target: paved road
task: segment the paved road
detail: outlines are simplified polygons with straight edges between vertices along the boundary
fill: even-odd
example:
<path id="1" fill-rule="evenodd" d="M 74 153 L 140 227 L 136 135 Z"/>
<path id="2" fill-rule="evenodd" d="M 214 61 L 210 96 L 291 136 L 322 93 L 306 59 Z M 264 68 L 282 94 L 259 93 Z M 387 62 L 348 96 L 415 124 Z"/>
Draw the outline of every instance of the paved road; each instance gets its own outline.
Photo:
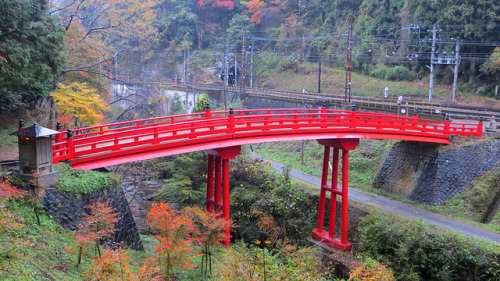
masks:
<path id="1" fill-rule="evenodd" d="M 403 203 L 370 193 L 361 191 L 353 188 L 349 188 L 349 199 L 369 205 L 379 209 L 389 214 L 401 216 L 407 218 L 421 221 L 439 226 L 456 232 L 463 235 L 477 238 L 495 243 L 500 244 L 500 235 L 490 231 L 471 225 L 436 214 L 426 211 L 408 204 Z M 321 182 L 320 178 L 308 175 L 298 170 L 292 169 L 290 172 L 290 176 L 297 180 L 311 184 L 319 187 Z M 279 171 L 282 171 L 284 165 L 270 160 L 259 155 L 255 154 L 255 157 L 270 161 L 271 167 Z"/>

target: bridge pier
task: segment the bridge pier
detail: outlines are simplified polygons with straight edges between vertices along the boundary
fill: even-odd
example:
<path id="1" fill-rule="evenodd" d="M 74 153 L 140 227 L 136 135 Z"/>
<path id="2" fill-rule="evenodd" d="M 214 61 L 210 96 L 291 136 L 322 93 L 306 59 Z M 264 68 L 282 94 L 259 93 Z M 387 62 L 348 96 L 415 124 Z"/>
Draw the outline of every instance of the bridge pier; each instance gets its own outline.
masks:
<path id="1" fill-rule="evenodd" d="M 229 160 L 235 158 L 241 150 L 241 146 L 233 146 L 231 147 L 221 148 L 207 151 L 208 155 L 207 182 L 207 191 L 206 208 L 207 212 L 211 213 L 213 212 L 220 213 L 222 208 L 222 215 L 225 221 L 230 221 L 229 183 Z M 230 229 L 229 224 L 224 231 L 225 235 L 223 246 L 230 246 Z M 222 203 L 221 200 L 221 182 L 222 184 Z"/>
<path id="2" fill-rule="evenodd" d="M 317 228 L 312 233 L 312 238 L 324 244 L 334 248 L 346 251 L 350 251 L 352 244 L 347 241 L 348 219 L 348 163 L 349 151 L 355 149 L 359 143 L 359 139 L 330 139 L 326 140 L 318 140 L 319 144 L 324 145 L 324 154 L 320 195 L 319 204 Z M 341 196 L 341 229 L 340 237 L 335 237 L 336 211 L 336 203 L 337 195 Z M 326 192 L 330 192 L 330 203 L 328 231 L 323 230 Z M 342 190 L 337 188 L 338 181 L 339 159 L 340 150 L 342 150 Z M 333 148 L 331 185 L 328 185 L 328 176 L 330 152 L 331 148 Z"/>

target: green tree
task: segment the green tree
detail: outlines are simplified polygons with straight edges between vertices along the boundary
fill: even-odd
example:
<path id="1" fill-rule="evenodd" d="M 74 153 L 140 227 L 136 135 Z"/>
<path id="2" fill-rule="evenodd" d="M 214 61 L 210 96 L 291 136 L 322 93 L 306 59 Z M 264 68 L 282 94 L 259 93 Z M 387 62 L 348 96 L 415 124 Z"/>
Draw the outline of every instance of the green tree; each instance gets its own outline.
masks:
<path id="1" fill-rule="evenodd" d="M 202 93 L 199 98 L 197 102 L 193 111 L 194 113 L 199 112 L 204 112 L 206 108 L 206 104 L 209 103 L 209 99 L 207 94 L 206 93 Z"/>
<path id="2" fill-rule="evenodd" d="M 22 1 L 18 0 L 0 0 L 0 110 L 6 110 L 16 108 L 23 105 L 33 107 L 41 100 L 47 97 L 49 93 L 54 87 L 55 82 L 61 71 L 65 62 L 62 52 L 64 45 L 64 30 L 57 26 L 54 21 L 47 13 L 47 1 L 41 0 Z"/>
<path id="3" fill-rule="evenodd" d="M 198 23 L 198 17 L 194 9 L 197 9 L 197 1 L 193 0 L 182 1 L 172 0 L 164 0 L 158 5 L 157 12 L 157 16 L 154 25 L 158 31 L 158 39 L 160 46 L 165 47 L 179 46 L 183 45 L 183 41 L 187 41 L 192 44 L 194 44 L 200 35 L 198 31 L 201 27 Z"/>
<path id="4" fill-rule="evenodd" d="M 237 49 L 241 49 L 241 44 L 244 33 L 243 29 L 246 28 L 247 32 L 247 37 L 252 37 L 255 30 L 255 25 L 247 15 L 236 14 L 229 22 L 229 27 L 227 31 L 228 44 L 235 44 L 238 46 Z"/>

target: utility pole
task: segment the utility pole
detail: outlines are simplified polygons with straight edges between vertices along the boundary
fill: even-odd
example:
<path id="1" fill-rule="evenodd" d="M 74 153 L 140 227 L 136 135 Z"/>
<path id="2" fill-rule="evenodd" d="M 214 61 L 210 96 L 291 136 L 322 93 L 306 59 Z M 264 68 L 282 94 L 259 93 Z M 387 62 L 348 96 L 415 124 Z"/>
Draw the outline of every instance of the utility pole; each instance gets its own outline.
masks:
<path id="1" fill-rule="evenodd" d="M 321 68 L 322 58 L 322 54 L 320 48 L 320 44 L 318 47 L 318 56 L 319 54 L 318 61 L 318 89 L 318 93 L 321 93 Z"/>
<path id="2" fill-rule="evenodd" d="M 117 63 L 118 53 L 115 57 L 115 80 L 118 80 L 118 65 Z"/>
<path id="3" fill-rule="evenodd" d="M 350 18 L 349 16 L 348 35 L 348 43 L 347 54 L 346 73 L 345 88 L 344 103 L 350 103 L 351 101 L 351 81 L 352 59 L 352 38 L 353 20 L 354 20 L 352 16 Z"/>
<path id="4" fill-rule="evenodd" d="M 452 102 L 455 102 L 456 100 L 457 87 L 458 77 L 458 69 L 460 61 L 459 53 L 460 47 L 460 41 L 461 40 L 457 39 L 455 54 L 455 61 L 454 74 L 453 91 Z"/>
<path id="5" fill-rule="evenodd" d="M 245 70 L 246 62 L 246 28 L 243 29 L 242 48 L 242 54 L 241 63 L 242 73 L 240 83 L 240 99 L 243 93 L 245 93 L 246 81 L 246 68 Z"/>
<path id="6" fill-rule="evenodd" d="M 186 74 L 186 82 L 189 83 L 190 81 L 190 49 L 188 46 L 187 51 L 187 61 L 186 65 L 187 69 Z"/>
<path id="7" fill-rule="evenodd" d="M 184 51 L 183 54 L 184 54 L 183 67 L 183 81 L 181 82 L 185 83 L 186 81 L 186 49 L 182 50 Z"/>
<path id="8" fill-rule="evenodd" d="M 227 109 L 227 99 L 226 95 L 228 83 L 228 63 L 227 58 L 228 60 L 227 51 L 227 42 L 225 38 L 224 47 L 224 73 L 225 77 L 224 82 L 224 111 L 228 110 Z"/>
<path id="9" fill-rule="evenodd" d="M 238 85 L 238 64 L 236 52 L 235 51 L 234 58 L 234 77 L 233 86 L 237 87 Z"/>
<path id="10" fill-rule="evenodd" d="M 433 25 L 433 31 L 432 29 L 433 36 L 432 43 L 431 56 L 430 75 L 429 95 L 429 102 L 433 101 L 432 100 L 433 89 L 434 79 L 434 57 L 436 49 L 436 42 L 437 32 L 436 25 Z"/>
<path id="11" fill-rule="evenodd" d="M 250 88 L 253 88 L 253 65 L 254 49 L 254 39 L 252 38 L 251 55 L 251 71 L 250 84 Z"/>
<path id="12" fill-rule="evenodd" d="M 302 38 L 302 60 L 304 60 L 306 51 L 305 39 L 305 35 L 303 35 Z"/>

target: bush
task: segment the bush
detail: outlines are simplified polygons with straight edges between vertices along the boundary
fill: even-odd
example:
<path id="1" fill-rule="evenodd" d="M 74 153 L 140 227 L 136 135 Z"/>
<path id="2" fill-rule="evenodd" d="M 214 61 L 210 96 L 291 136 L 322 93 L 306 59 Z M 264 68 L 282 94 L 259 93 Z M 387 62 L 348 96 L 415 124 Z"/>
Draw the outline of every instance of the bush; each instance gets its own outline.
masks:
<path id="1" fill-rule="evenodd" d="M 56 186 L 60 190 L 76 194 L 90 194 L 96 191 L 107 188 L 111 187 L 112 184 L 116 184 L 118 181 L 117 177 L 114 177 L 110 174 L 101 173 L 93 171 L 76 170 L 70 167 L 69 165 L 61 163 L 54 166 L 54 167 L 60 174 L 60 178 Z"/>
<path id="2" fill-rule="evenodd" d="M 397 280 L 498 280 L 500 273 L 500 265 L 498 261 L 499 253 L 481 244 L 450 234 L 444 234 L 435 228 L 412 222 L 404 219 L 394 218 L 380 214 L 373 214 L 362 218 L 359 227 L 360 234 L 359 249 L 361 255 L 368 256 L 388 266 L 393 269 Z"/>
<path id="3" fill-rule="evenodd" d="M 370 75 L 375 77 L 381 79 L 396 81 L 412 81 L 417 78 L 417 74 L 404 66 L 389 67 L 385 65 L 381 64 L 377 64 L 374 70 L 370 71 Z"/>

